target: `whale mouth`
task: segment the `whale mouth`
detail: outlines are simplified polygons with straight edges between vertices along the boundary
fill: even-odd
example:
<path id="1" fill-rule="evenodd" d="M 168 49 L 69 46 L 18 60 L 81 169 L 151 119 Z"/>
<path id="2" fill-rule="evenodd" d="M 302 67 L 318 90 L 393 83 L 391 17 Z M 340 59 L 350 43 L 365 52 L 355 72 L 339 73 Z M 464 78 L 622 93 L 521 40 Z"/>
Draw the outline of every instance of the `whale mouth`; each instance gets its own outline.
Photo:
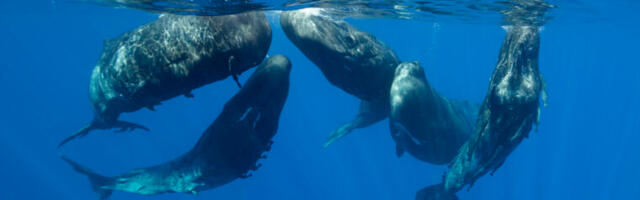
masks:
<path id="1" fill-rule="evenodd" d="M 418 145 L 422 145 L 422 143 L 418 138 L 414 137 L 408 129 L 402 124 L 398 122 L 392 122 L 392 125 L 395 127 L 399 134 L 403 134 L 410 138 L 412 142 Z"/>

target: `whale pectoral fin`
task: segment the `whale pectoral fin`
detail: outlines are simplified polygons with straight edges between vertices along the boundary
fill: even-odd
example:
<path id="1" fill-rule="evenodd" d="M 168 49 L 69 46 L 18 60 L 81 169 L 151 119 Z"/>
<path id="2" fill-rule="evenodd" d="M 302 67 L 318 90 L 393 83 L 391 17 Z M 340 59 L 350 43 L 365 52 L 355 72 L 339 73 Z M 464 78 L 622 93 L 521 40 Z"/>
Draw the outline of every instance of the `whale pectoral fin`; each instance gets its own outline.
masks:
<path id="1" fill-rule="evenodd" d="M 242 86 L 240 82 L 239 81 L 238 74 L 234 73 L 233 69 L 232 68 L 232 61 L 234 60 L 234 56 L 230 56 L 228 60 L 228 69 L 229 73 L 232 77 L 236 83 L 239 88 L 242 88 Z"/>
<path id="2" fill-rule="evenodd" d="M 239 88 L 242 88 L 242 86 L 237 75 L 238 74 L 232 74 L 232 76 L 234 80 Z"/>
<path id="3" fill-rule="evenodd" d="M 400 136 L 401 138 L 403 133 L 401 132 L 403 129 L 407 129 L 402 126 L 403 125 L 392 120 L 391 119 L 389 125 L 392 138 L 394 138 L 396 141 L 396 155 L 397 157 L 401 157 L 404 154 L 405 150 L 402 146 L 402 140 L 400 140 Z"/>
<path id="4" fill-rule="evenodd" d="M 328 138 L 325 142 L 323 146 L 325 148 L 327 147 L 334 142 L 348 134 L 354 129 L 355 129 L 355 122 L 357 119 L 356 120 L 348 122 L 342 125 L 336 129 L 330 134 Z"/>
<path id="5" fill-rule="evenodd" d="M 70 136 L 69 136 L 59 143 L 58 148 L 70 141 L 76 138 L 81 138 L 85 136 L 92 130 L 96 128 L 94 125 L 94 123 L 92 122 Z"/>
<path id="6" fill-rule="evenodd" d="M 120 129 L 115 131 L 117 132 L 132 131 L 136 129 L 142 129 L 146 131 L 150 131 L 150 129 L 142 125 L 130 122 L 122 121 L 119 120 L 113 123 L 108 123 L 108 124 L 94 120 L 92 122 L 70 136 L 69 136 L 59 143 L 58 148 L 70 141 L 77 138 L 81 138 L 87 135 L 91 131 L 97 129 L 104 129 L 118 128 Z"/>
<path id="7" fill-rule="evenodd" d="M 329 145 L 350 133 L 357 128 L 361 128 L 366 127 L 382 120 L 388 115 L 386 113 L 376 112 L 377 108 L 372 108 L 372 106 L 377 106 L 376 104 L 372 104 L 366 101 L 362 101 L 361 103 L 359 112 L 355 119 L 342 125 L 331 133 L 327 140 L 322 147 L 327 148 Z"/>

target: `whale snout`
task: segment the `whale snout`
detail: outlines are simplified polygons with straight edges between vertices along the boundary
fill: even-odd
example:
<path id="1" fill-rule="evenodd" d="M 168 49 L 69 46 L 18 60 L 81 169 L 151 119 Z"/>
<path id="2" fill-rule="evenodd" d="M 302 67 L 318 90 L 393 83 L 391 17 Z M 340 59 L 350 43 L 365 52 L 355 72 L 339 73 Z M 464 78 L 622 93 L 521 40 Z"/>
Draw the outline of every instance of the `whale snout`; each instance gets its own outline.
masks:
<path id="1" fill-rule="evenodd" d="M 425 79 L 425 75 L 424 70 L 417 61 L 412 61 L 414 62 L 404 62 L 398 65 L 395 72 L 395 78 L 414 77 L 424 79 Z"/>
<path id="2" fill-rule="evenodd" d="M 280 71 L 285 72 L 287 73 L 291 71 L 291 66 L 292 66 L 290 61 L 286 56 L 279 54 L 269 57 L 265 66 L 265 68 L 269 70 L 270 71 Z"/>

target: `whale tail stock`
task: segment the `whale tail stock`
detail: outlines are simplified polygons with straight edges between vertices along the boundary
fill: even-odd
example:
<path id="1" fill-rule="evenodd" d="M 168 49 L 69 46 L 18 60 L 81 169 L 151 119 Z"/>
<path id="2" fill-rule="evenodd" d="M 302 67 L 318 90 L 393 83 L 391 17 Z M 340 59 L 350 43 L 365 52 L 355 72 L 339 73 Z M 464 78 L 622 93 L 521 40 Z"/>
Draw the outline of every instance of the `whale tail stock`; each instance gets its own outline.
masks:
<path id="1" fill-rule="evenodd" d="M 120 128 L 115 132 L 123 132 L 128 130 L 131 131 L 137 129 L 142 129 L 148 132 L 150 129 L 142 125 L 130 122 L 118 120 L 112 123 L 107 123 L 98 121 L 95 118 L 92 122 L 73 134 L 69 136 L 59 143 L 58 148 L 70 141 L 77 138 L 81 138 L 87 135 L 91 131 L 97 129 L 103 129 Z"/>
<path id="2" fill-rule="evenodd" d="M 83 166 L 64 156 L 61 156 L 62 159 L 72 166 L 74 170 L 78 172 L 87 176 L 91 184 L 92 189 L 98 194 L 100 199 L 103 200 L 107 198 L 111 195 L 113 191 L 109 189 L 104 189 L 103 186 L 107 185 L 112 182 L 113 182 L 113 179 L 109 177 L 103 176 L 95 173 L 91 170 Z"/>
<path id="3" fill-rule="evenodd" d="M 458 200 L 458 198 L 454 193 L 450 193 L 444 190 L 443 183 L 435 185 L 429 186 L 420 190 L 416 195 L 416 200 Z"/>

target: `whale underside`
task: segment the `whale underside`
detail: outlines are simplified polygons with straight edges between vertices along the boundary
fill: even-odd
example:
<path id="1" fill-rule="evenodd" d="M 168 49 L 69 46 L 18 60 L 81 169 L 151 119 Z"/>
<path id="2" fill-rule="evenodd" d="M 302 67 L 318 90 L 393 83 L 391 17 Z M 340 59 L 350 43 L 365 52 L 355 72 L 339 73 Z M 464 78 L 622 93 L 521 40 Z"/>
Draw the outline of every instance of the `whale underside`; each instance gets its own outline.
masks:
<path id="1" fill-rule="evenodd" d="M 254 72 L 241 90 L 226 103 L 222 112 L 206 130 L 192 149 L 180 157 L 159 165 L 145 168 L 135 169 L 125 173 L 111 177 L 100 175 L 68 158 L 63 157 L 77 172 L 87 175 L 93 188 L 99 195 L 101 199 L 107 198 L 113 190 L 117 190 L 146 195 L 178 192 L 195 194 L 201 191 L 217 187 L 230 182 L 238 178 L 245 178 L 250 176 L 249 172 L 258 169 L 258 162 L 271 147 L 273 137 L 277 131 L 280 114 L 288 95 L 291 64 L 286 56 L 276 55 L 271 57 Z"/>

